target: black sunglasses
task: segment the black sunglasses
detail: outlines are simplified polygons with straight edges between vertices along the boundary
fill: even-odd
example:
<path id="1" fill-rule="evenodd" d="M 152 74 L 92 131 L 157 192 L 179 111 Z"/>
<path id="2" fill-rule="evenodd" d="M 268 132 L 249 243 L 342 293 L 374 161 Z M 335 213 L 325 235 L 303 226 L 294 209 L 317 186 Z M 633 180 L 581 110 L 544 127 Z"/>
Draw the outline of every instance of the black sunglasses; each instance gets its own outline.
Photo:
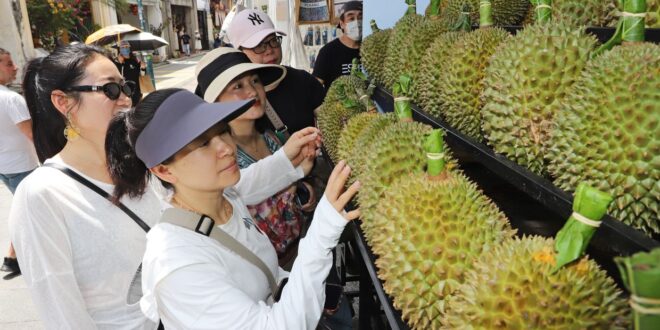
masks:
<path id="1" fill-rule="evenodd" d="M 110 100 L 117 100 L 122 92 L 127 96 L 130 97 L 132 96 L 136 88 L 135 82 L 131 81 L 126 81 L 120 84 L 116 82 L 109 82 L 101 86 L 88 85 L 74 86 L 68 88 L 63 91 L 67 91 L 92 92 L 102 91 Z"/>
<path id="2" fill-rule="evenodd" d="M 256 54 L 260 54 L 265 52 L 269 46 L 274 49 L 279 48 L 282 42 L 282 36 L 277 36 L 267 41 L 263 41 L 255 47 L 251 48 L 252 51 Z"/>

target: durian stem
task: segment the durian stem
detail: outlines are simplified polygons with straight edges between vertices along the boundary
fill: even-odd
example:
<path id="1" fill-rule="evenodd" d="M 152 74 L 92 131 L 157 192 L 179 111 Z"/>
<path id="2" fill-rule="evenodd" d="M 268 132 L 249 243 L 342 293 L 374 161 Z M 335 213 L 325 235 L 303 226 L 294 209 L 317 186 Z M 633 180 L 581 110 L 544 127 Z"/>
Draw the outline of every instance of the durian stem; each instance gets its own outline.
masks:
<path id="1" fill-rule="evenodd" d="M 377 25 L 375 20 L 373 19 L 371 19 L 370 22 L 370 26 L 372 30 L 373 33 L 378 32 L 380 31 L 379 27 Z"/>
<path id="2" fill-rule="evenodd" d="M 565 265 L 581 257 L 584 253 L 589 243 L 595 232 L 600 225 L 602 217 L 606 214 L 609 205 L 613 199 L 611 195 L 589 186 L 584 183 L 580 183 L 575 193 L 575 197 L 573 203 L 573 212 L 564 226 L 557 234 L 555 244 L 555 249 L 557 253 L 557 262 L 555 272 Z"/>
<path id="3" fill-rule="evenodd" d="M 493 25 L 492 12 L 492 5 L 490 0 L 480 0 L 480 6 L 479 10 L 480 16 L 480 27 L 482 28 L 489 27 Z"/>
<path id="4" fill-rule="evenodd" d="M 427 138 L 424 144 L 424 149 L 426 153 L 427 163 L 427 174 L 431 177 L 436 177 L 445 171 L 445 167 L 446 163 L 445 161 L 443 131 L 439 129 L 433 129 Z"/>
<path id="5" fill-rule="evenodd" d="M 535 6 L 536 22 L 539 23 L 546 23 L 550 21 L 552 16 L 552 0 L 531 0 L 532 5 Z"/>
<path id="6" fill-rule="evenodd" d="M 428 16 L 435 17 L 440 16 L 441 2 L 441 0 L 431 0 L 429 7 L 430 9 Z"/>
<path id="7" fill-rule="evenodd" d="M 412 79 L 409 75 L 405 74 L 400 76 L 399 81 L 396 82 L 393 87 L 394 105 L 394 109 L 396 114 L 400 121 L 412 121 L 412 109 L 410 99 L 409 97 L 410 93 L 410 88 L 412 84 Z"/>
<path id="8" fill-rule="evenodd" d="M 405 0 L 405 1 L 408 6 L 407 8 L 406 15 L 415 15 L 416 13 L 416 0 Z"/>
<path id="9" fill-rule="evenodd" d="M 456 23 L 457 24 L 450 29 L 453 31 L 465 31 L 467 32 L 471 30 L 470 11 L 469 6 L 467 3 L 463 5 L 460 17 Z"/>
<path id="10" fill-rule="evenodd" d="M 611 38 L 592 53 L 592 57 L 596 57 L 604 52 L 613 48 L 613 47 L 622 43 L 635 42 L 644 42 L 645 38 L 645 32 L 644 21 L 646 14 L 646 0 L 620 0 L 623 9 L 621 18 L 617 26 L 615 33 Z"/>

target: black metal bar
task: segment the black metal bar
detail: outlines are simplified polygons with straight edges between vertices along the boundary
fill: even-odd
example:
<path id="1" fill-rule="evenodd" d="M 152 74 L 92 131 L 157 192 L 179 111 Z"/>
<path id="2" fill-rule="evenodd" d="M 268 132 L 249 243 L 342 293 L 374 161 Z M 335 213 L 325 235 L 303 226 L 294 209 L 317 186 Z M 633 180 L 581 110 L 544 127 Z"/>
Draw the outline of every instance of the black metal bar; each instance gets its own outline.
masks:
<path id="1" fill-rule="evenodd" d="M 468 153 L 478 162 L 549 209 L 555 211 L 565 220 L 571 214 L 573 196 L 559 189 L 549 181 L 531 172 L 525 168 L 509 160 L 504 156 L 494 153 L 492 149 L 459 132 L 442 120 L 428 114 L 413 104 L 414 119 L 428 124 L 436 128 L 441 128 L 447 132 L 446 142 L 453 150 L 457 149 Z M 610 251 L 618 255 L 628 255 L 640 251 L 647 251 L 660 246 L 659 242 L 607 215 L 594 238 L 592 244 L 604 244 L 608 246 L 598 246 L 603 250 Z M 387 90 L 379 86 L 374 92 L 373 98 L 383 111 L 388 112 L 393 111 L 393 97 Z"/>

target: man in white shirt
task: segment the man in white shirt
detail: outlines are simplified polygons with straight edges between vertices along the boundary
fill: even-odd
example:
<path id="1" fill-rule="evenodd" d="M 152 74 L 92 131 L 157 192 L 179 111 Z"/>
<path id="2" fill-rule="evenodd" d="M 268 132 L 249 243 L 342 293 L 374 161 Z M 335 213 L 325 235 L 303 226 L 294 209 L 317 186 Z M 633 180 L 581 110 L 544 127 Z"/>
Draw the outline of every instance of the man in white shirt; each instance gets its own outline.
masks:
<path id="1" fill-rule="evenodd" d="M 17 72 L 17 67 L 12 61 L 10 53 L 4 49 L 0 47 L 0 179 L 13 194 L 20 181 L 24 178 L 38 166 L 38 160 L 32 142 L 32 125 L 30 115 L 24 99 L 21 95 L 8 89 L 6 86 L 15 80 Z M 8 279 L 20 275 L 20 269 L 13 246 L 10 244 L 8 255 L 4 260 L 1 270 L 10 273 L 3 278 Z"/>

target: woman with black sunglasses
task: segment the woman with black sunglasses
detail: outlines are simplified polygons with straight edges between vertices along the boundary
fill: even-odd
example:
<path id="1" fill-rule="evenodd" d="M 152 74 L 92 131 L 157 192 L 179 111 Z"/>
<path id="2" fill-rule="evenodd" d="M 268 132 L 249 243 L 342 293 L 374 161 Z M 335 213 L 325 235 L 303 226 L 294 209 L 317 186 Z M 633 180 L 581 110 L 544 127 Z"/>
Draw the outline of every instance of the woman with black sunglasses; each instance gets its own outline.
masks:
<path id="1" fill-rule="evenodd" d="M 23 86 L 33 125 L 34 144 L 40 161 L 44 164 L 25 179 L 16 191 L 9 218 L 11 234 L 26 282 L 44 326 L 71 329 L 154 329 L 158 327 L 141 313 L 139 303 L 127 304 L 127 296 L 132 279 L 140 264 L 146 245 L 145 229 L 135 223 L 132 218 L 99 194 L 56 167 L 60 167 L 84 178 L 103 191 L 111 193 L 114 187 L 108 171 L 105 154 L 105 136 L 110 121 L 117 113 L 128 110 L 131 106 L 132 84 L 125 82 L 119 71 L 102 49 L 81 44 L 59 48 L 47 57 L 33 60 L 27 65 Z M 159 217 L 159 197 L 148 187 L 141 198 L 124 197 L 120 201 L 150 227 Z"/>

